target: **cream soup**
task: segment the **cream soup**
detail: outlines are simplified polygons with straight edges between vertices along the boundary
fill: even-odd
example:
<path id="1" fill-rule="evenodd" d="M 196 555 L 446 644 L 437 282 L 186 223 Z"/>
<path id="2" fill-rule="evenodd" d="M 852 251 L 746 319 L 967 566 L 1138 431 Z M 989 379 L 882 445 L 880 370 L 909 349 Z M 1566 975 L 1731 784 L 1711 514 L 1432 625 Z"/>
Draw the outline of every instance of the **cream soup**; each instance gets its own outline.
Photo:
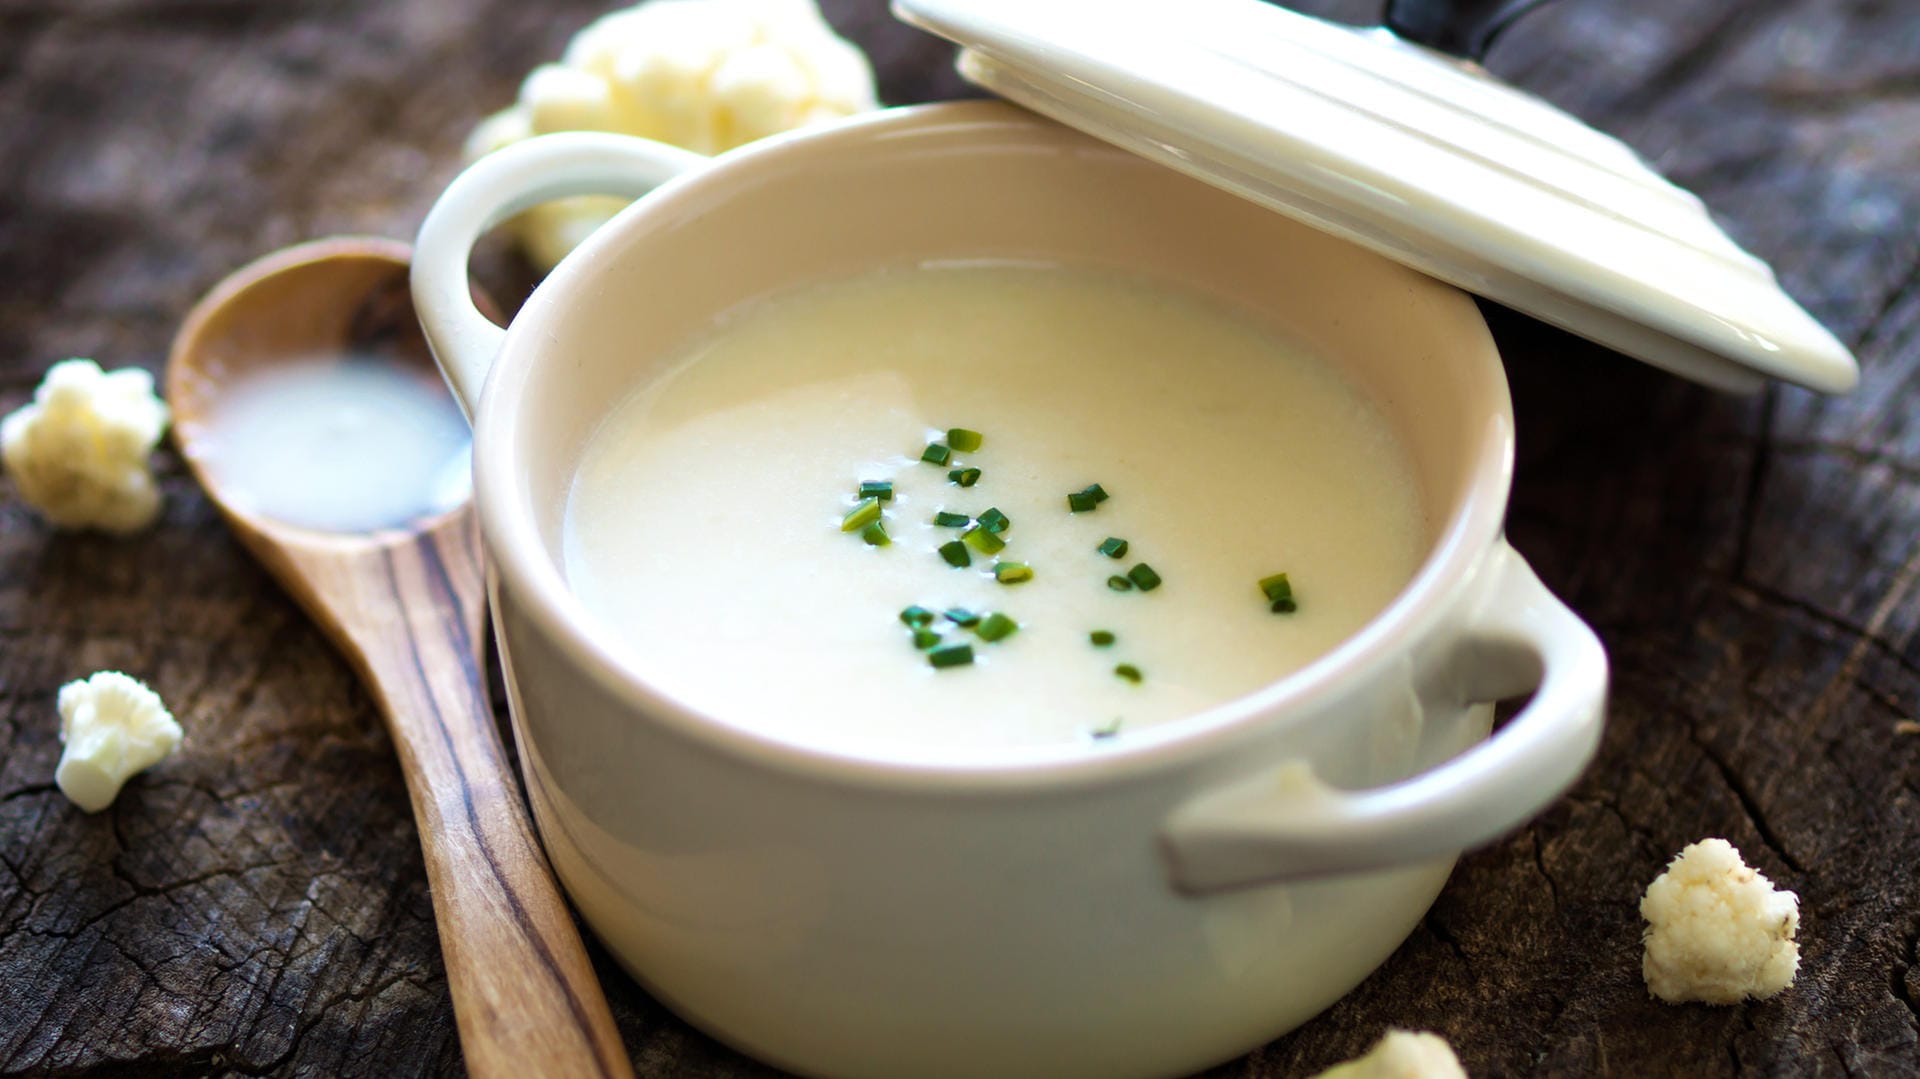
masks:
<path id="1" fill-rule="evenodd" d="M 1215 302 L 1102 271 L 1000 265 L 901 269 L 807 287 L 740 309 L 612 413 L 586 444 L 565 512 L 564 567 L 572 590 L 623 646 L 627 665 L 661 690 L 722 721 L 839 752 L 894 757 L 1115 739 L 1245 695 L 1303 666 L 1359 629 L 1408 582 L 1425 548 L 1425 525 L 1406 453 L 1376 408 L 1332 369 Z M 1005 636 L 954 621 L 949 609 L 1008 618 L 1019 628 Z M 1258 582 L 1286 572 L 1296 609 L 1276 613 Z M 862 482 L 891 483 L 891 497 L 859 512 Z M 1032 578 L 1007 584 L 995 574 L 1007 562 L 1028 566 Z M 979 432 L 978 449 L 952 448 L 949 428 Z M 877 507 L 888 544 L 862 525 Z M 1002 531 L 962 540 L 982 517 Z"/>

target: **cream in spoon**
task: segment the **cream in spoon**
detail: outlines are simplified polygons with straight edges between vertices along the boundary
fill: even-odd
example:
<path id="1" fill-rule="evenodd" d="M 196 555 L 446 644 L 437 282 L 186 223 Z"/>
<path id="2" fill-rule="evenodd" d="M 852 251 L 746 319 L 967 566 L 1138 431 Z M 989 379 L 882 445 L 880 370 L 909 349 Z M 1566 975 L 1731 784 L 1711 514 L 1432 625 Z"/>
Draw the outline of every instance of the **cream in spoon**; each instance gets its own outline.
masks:
<path id="1" fill-rule="evenodd" d="M 237 508 L 293 525 L 331 532 L 364 532 L 395 527 L 456 508 L 471 496 L 470 429 L 438 374 L 374 352 L 307 353 L 244 373 L 215 401 L 200 439 L 205 466 L 218 471 L 226 499 Z"/>

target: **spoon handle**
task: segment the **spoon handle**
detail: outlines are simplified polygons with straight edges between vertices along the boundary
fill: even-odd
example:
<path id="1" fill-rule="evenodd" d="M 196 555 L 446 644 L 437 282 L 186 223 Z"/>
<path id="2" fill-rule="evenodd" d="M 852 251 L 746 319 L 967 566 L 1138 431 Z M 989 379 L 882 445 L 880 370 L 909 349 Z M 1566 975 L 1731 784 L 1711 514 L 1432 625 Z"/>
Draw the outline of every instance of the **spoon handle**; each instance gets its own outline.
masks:
<path id="1" fill-rule="evenodd" d="M 484 578 L 471 521 L 463 518 L 382 550 L 383 580 L 368 572 L 359 583 L 360 617 L 343 617 L 341 629 L 357 648 L 364 677 L 388 721 L 417 821 L 466 1068 L 475 1077 L 576 1076 L 632 1077 L 631 1065 L 576 928 L 530 826 L 481 678 Z"/>

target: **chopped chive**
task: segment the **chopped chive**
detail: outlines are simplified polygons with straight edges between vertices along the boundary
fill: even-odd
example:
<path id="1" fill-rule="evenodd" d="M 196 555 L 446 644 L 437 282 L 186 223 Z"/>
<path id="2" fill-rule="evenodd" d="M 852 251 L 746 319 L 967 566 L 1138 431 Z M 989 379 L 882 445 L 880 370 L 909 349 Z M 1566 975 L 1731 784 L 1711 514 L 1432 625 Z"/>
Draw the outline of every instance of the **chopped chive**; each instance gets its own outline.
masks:
<path id="1" fill-rule="evenodd" d="M 1001 511 L 996 508 L 990 508 L 979 515 L 978 520 L 982 528 L 994 534 L 1005 532 L 1010 525 L 1010 519 Z"/>
<path id="2" fill-rule="evenodd" d="M 1098 546 L 1099 552 L 1110 558 L 1117 559 L 1124 557 L 1127 553 L 1129 548 L 1128 541 L 1122 538 L 1114 537 L 1109 537 Z"/>
<path id="3" fill-rule="evenodd" d="M 859 484 L 857 495 L 858 499 L 876 498 L 881 501 L 891 501 L 893 497 L 893 485 L 891 481 L 864 481 Z"/>
<path id="4" fill-rule="evenodd" d="M 942 639 L 939 633 L 927 628 L 915 628 L 912 633 L 912 639 L 915 648 L 923 651 L 938 645 Z"/>
<path id="5" fill-rule="evenodd" d="M 843 517 L 841 528 L 842 532 L 856 532 L 879 520 L 882 513 L 879 498 L 870 497 L 864 499 Z"/>
<path id="6" fill-rule="evenodd" d="M 1101 502 L 1107 500 L 1109 496 L 1100 484 L 1096 483 L 1090 485 L 1082 490 L 1068 495 L 1070 512 L 1083 512 L 1093 510 Z"/>
<path id="7" fill-rule="evenodd" d="M 971 518 L 964 514 L 941 511 L 935 514 L 933 522 L 936 526 L 947 527 L 964 527 L 971 523 Z"/>
<path id="8" fill-rule="evenodd" d="M 1017 632 L 1019 625 L 1016 621 L 1000 612 L 993 612 L 982 620 L 975 631 L 981 639 L 990 642 L 997 642 Z"/>
<path id="9" fill-rule="evenodd" d="M 889 546 L 892 541 L 885 529 L 883 521 L 875 520 L 864 528 L 861 532 L 861 539 L 870 546 L 881 547 Z"/>
<path id="10" fill-rule="evenodd" d="M 1292 591 L 1288 575 L 1283 572 L 1259 580 L 1259 587 L 1270 603 L 1270 610 L 1275 613 L 1294 613 L 1297 609 L 1297 604 Z"/>
<path id="11" fill-rule="evenodd" d="M 935 648 L 928 653 L 928 659 L 931 666 L 937 669 L 968 665 L 974 661 L 974 655 L 970 644 L 961 643 Z"/>
<path id="12" fill-rule="evenodd" d="M 1034 575 L 1033 571 L 1027 564 L 1015 562 L 998 562 L 994 567 L 995 580 L 1003 584 L 1016 584 L 1031 580 Z"/>
<path id="13" fill-rule="evenodd" d="M 951 608 L 944 612 L 946 619 L 962 627 L 971 627 L 977 625 L 981 620 L 981 616 L 964 608 Z"/>
<path id="14" fill-rule="evenodd" d="M 942 443 L 934 442 L 927 445 L 921 456 L 920 460 L 924 462 L 943 466 L 949 463 L 951 452 L 950 447 Z"/>
<path id="15" fill-rule="evenodd" d="M 984 527 L 975 527 L 964 533 L 962 539 L 981 554 L 991 555 L 1006 547 L 1006 542 L 992 531 Z"/>
<path id="16" fill-rule="evenodd" d="M 980 433 L 969 429 L 959 428 L 948 429 L 947 435 L 948 443 L 953 449 L 963 452 L 971 452 L 979 449 L 984 441 Z"/>
<path id="17" fill-rule="evenodd" d="M 1116 666 L 1113 671 L 1117 676 L 1134 684 L 1139 684 L 1143 679 L 1143 674 L 1137 666 L 1122 663 Z"/>
<path id="18" fill-rule="evenodd" d="M 933 612 L 917 605 L 913 605 L 902 610 L 899 614 L 899 619 L 903 624 L 916 629 L 928 626 L 935 617 Z"/>
<path id="19" fill-rule="evenodd" d="M 1112 590 L 1119 592 L 1124 592 L 1132 590 L 1134 586 L 1132 581 L 1128 577 L 1119 575 L 1114 575 L 1107 578 L 1106 584 Z"/>
<path id="20" fill-rule="evenodd" d="M 978 481 L 981 475 L 981 469 L 969 467 L 949 471 L 948 476 L 950 481 L 964 488 L 970 488 Z"/>
<path id="21" fill-rule="evenodd" d="M 971 559 L 966 546 L 963 542 L 957 540 L 941 545 L 938 549 L 939 554 L 949 565 L 959 568 L 963 568 L 971 565 Z"/>
<path id="22" fill-rule="evenodd" d="M 1097 740 L 1109 739 L 1115 737 L 1119 732 L 1122 725 L 1122 718 L 1116 717 L 1103 726 L 1094 728 L 1090 730 L 1091 737 Z"/>
<path id="23" fill-rule="evenodd" d="M 1162 583 L 1162 578 L 1145 562 L 1134 565 L 1127 573 L 1127 577 L 1143 592 L 1155 589 Z"/>
<path id="24" fill-rule="evenodd" d="M 1110 631 L 1102 630 L 1094 630 L 1089 635 L 1090 642 L 1097 647 L 1105 647 L 1114 644 L 1116 640 L 1116 635 Z"/>

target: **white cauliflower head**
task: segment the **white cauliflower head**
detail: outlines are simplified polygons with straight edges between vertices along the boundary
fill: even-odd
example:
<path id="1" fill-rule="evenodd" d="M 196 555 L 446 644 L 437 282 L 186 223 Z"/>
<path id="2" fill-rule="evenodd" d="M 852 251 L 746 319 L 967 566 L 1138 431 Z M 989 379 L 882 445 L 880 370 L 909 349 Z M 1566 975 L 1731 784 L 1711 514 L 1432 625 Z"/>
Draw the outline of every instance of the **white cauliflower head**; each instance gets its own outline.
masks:
<path id="1" fill-rule="evenodd" d="M 1312 1079 L 1467 1079 L 1467 1074 L 1444 1038 L 1432 1033 L 1391 1030 L 1364 1056 L 1335 1066 L 1317 1075 Z"/>
<path id="2" fill-rule="evenodd" d="M 154 691 L 139 681 L 117 671 L 103 671 L 61 687 L 58 697 L 63 753 L 55 774 L 56 784 L 68 798 L 86 812 L 97 812 L 111 804 L 128 778 L 166 758 L 176 750 L 182 738 L 182 730 Z"/>
<path id="3" fill-rule="evenodd" d="M 836 35 L 812 0 L 650 0 L 602 17 L 576 34 L 559 63 L 541 65 L 526 77 L 515 104 L 480 123 L 465 147 L 469 160 L 533 135 L 572 130 L 606 131 L 643 136 L 703 154 L 715 154 L 772 134 L 842 117 L 877 107 L 871 66 L 859 48 Z M 614 197 L 562 199 L 531 209 L 514 221 L 515 232 L 530 256 L 549 268 L 627 203 Z"/>
<path id="4" fill-rule="evenodd" d="M 0 420 L 0 458 L 23 498 L 59 529 L 97 528 L 122 534 L 144 528 L 156 518 L 162 501 L 147 460 L 170 420 L 167 406 L 154 395 L 152 375 L 136 367 L 106 373 L 91 359 L 69 359 L 51 367 L 36 391 L 34 400 Z"/>
<path id="5" fill-rule="evenodd" d="M 1647 923 L 1643 972 L 1651 994 L 1665 1001 L 1734 1004 L 1746 998 L 1767 999 L 1791 985 L 1798 971 L 1799 955 L 1795 938 L 1799 917 L 1796 894 L 1776 889 L 1766 878 L 1746 865 L 1737 850 L 1724 839 L 1708 838 L 1687 846 L 1649 886 L 1639 908 Z"/>

